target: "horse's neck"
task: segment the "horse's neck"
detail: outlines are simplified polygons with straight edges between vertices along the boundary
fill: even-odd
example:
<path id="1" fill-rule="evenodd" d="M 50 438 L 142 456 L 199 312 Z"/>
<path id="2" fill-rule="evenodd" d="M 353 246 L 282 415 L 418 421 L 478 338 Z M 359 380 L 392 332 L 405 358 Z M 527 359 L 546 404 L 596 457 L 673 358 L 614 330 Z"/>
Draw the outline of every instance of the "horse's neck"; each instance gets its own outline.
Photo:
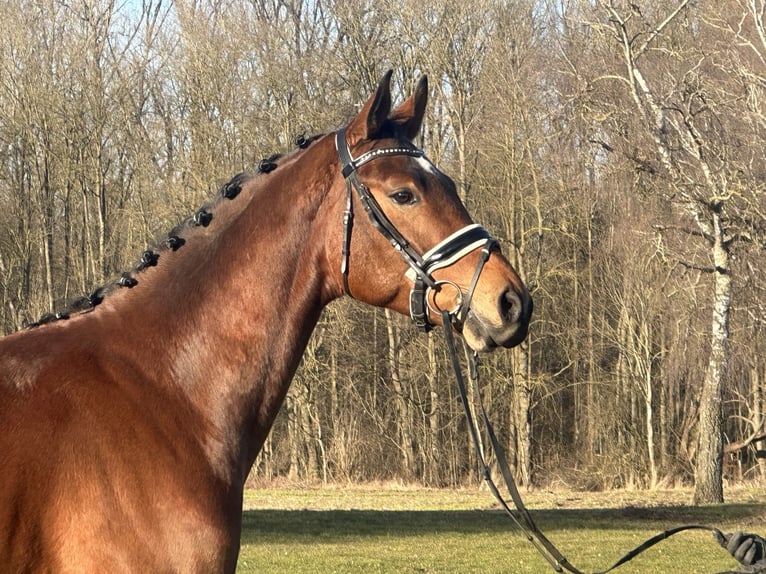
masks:
<path id="1" fill-rule="evenodd" d="M 302 181 L 292 167 L 286 166 L 268 176 L 258 176 L 252 184 L 255 190 L 245 187 L 240 197 L 222 203 L 214 212 L 210 227 L 190 232 L 185 245 L 176 252 L 163 252 L 158 266 L 139 275 L 139 285 L 115 298 L 112 315 L 125 325 L 138 346 L 156 368 L 159 383 L 180 389 L 206 423 L 205 449 L 215 468 L 228 480 L 243 481 L 278 412 L 311 333 L 328 298 L 320 263 L 323 242 L 316 237 L 320 189 L 290 189 L 291 181 Z M 266 177 L 273 183 L 268 190 L 258 188 Z"/>

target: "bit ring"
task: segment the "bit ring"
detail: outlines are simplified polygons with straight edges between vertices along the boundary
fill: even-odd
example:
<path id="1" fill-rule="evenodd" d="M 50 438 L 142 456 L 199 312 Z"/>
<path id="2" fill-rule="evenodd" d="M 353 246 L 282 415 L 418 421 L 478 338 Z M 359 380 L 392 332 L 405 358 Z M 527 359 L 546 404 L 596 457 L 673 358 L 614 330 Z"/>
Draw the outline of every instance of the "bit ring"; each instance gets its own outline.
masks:
<path id="1" fill-rule="evenodd" d="M 437 316 L 441 315 L 446 310 L 452 318 L 457 315 L 463 304 L 464 297 L 462 289 L 454 282 L 446 280 L 439 280 L 435 282 L 434 287 L 429 287 L 426 289 L 425 298 L 428 309 Z M 431 292 L 438 293 L 442 285 L 448 285 L 454 288 L 457 294 L 457 301 L 454 307 L 449 310 L 441 309 L 437 304 L 435 294 L 432 301 Z"/>

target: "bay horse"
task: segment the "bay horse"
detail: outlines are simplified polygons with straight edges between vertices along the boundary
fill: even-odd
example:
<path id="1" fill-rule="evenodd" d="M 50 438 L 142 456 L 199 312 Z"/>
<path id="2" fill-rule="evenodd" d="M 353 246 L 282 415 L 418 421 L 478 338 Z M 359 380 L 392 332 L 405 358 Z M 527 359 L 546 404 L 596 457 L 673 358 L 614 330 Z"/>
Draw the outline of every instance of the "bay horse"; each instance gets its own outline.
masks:
<path id="1" fill-rule="evenodd" d="M 237 176 L 223 187 L 219 198 L 172 232 L 158 249 L 146 251 L 134 269 L 75 303 L 67 313 L 46 317 L 34 326 L 0 339 L 0 570 L 11 573 L 234 572 L 239 550 L 244 482 L 284 399 L 310 335 L 325 304 L 346 294 L 369 304 L 409 314 L 424 330 L 441 322 L 444 308 L 469 346 L 478 351 L 517 345 L 525 338 L 532 308 L 529 292 L 487 231 L 473 222 L 456 194 L 455 185 L 411 143 L 421 129 L 428 93 L 426 77 L 420 79 L 413 94 L 391 111 L 390 71 L 346 128 L 301 142 L 300 150 L 261 162 L 258 173 Z"/>

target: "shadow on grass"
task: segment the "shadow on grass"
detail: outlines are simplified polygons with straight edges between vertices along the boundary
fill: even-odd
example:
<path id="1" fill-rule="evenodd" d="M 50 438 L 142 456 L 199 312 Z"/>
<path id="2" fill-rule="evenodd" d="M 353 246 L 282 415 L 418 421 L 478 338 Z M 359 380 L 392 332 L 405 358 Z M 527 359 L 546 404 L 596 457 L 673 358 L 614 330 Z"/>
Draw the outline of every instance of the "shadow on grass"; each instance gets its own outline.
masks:
<path id="1" fill-rule="evenodd" d="M 368 536 L 372 537 L 448 533 L 470 534 L 507 532 L 515 529 L 514 521 L 498 510 L 424 511 L 352 510 L 247 510 L 243 514 L 242 543 L 264 542 L 294 537 L 294 542 L 314 543 L 348 537 Z M 611 529 L 630 530 L 661 530 L 687 523 L 697 523 L 725 528 L 728 524 L 762 533 L 766 519 L 766 510 L 762 504 L 728 504 L 717 506 L 693 507 L 689 506 L 629 507 L 617 509 L 560 509 L 532 511 L 533 517 L 543 531 Z"/>

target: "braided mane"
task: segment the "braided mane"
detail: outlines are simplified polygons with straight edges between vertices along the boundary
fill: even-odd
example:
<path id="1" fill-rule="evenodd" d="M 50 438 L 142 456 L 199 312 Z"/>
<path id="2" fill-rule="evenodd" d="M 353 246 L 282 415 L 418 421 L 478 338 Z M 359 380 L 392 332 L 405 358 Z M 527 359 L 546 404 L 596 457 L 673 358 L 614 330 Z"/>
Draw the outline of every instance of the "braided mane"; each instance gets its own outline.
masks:
<path id="1" fill-rule="evenodd" d="M 117 290 L 123 288 L 131 289 L 140 283 L 137 276 L 146 269 L 157 265 L 159 258 L 167 252 L 174 252 L 183 247 L 190 230 L 200 227 L 206 227 L 211 224 L 216 208 L 221 202 L 237 198 L 242 190 L 243 185 L 258 174 L 267 174 L 277 169 L 279 161 L 285 154 L 274 154 L 258 162 L 256 174 L 242 172 L 234 176 L 220 188 L 213 199 L 207 202 L 176 226 L 161 240 L 156 242 L 141 254 L 139 261 L 128 270 L 111 279 L 88 294 L 79 297 L 69 302 L 62 311 L 43 315 L 40 319 L 29 324 L 26 328 L 34 328 L 50 323 L 67 319 L 76 314 L 95 309 L 108 296 Z M 295 139 L 295 143 L 302 151 L 325 134 L 317 134 L 312 136 L 300 135 Z"/>

